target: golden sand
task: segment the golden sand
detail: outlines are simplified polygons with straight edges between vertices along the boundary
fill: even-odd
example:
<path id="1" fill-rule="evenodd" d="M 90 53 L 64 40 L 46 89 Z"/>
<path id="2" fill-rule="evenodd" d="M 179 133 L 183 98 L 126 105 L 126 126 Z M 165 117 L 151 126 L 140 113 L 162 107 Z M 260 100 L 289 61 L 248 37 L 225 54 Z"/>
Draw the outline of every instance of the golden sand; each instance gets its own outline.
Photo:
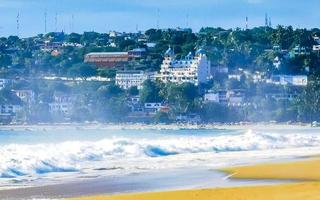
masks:
<path id="1" fill-rule="evenodd" d="M 304 161 L 287 163 L 269 164 L 265 164 L 253 166 L 248 166 L 232 168 L 223 169 L 222 171 L 232 174 L 232 178 L 248 179 L 272 179 L 289 180 L 312 181 L 320 181 L 320 160 L 308 160 Z"/>
<path id="2" fill-rule="evenodd" d="M 269 179 L 286 179 L 306 181 L 315 181 L 313 182 L 308 182 L 300 183 L 269 186 L 240 187 L 234 188 L 209 189 L 197 190 L 181 191 L 135 194 L 108 196 L 101 196 L 77 198 L 73 200 L 320 200 L 320 182 L 314 182 L 316 181 L 320 181 L 320 160 L 308 160 L 301 162 L 295 162 L 279 164 L 269 164 L 253 166 L 233 168 L 224 169 L 223 171 L 233 174 L 233 177 L 238 178 Z"/>

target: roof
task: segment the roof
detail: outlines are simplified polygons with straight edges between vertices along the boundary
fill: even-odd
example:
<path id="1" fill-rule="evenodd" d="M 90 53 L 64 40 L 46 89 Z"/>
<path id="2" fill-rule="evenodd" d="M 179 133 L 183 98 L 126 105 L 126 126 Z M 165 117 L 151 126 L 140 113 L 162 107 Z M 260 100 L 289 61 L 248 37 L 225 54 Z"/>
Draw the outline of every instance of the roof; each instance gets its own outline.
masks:
<path id="1" fill-rule="evenodd" d="M 146 52 L 146 49 L 144 48 L 137 48 L 130 50 L 130 52 Z"/>
<path id="2" fill-rule="evenodd" d="M 203 49 L 199 49 L 196 51 L 196 55 L 203 54 L 205 54 L 205 51 Z"/>
<path id="3" fill-rule="evenodd" d="M 115 73 L 120 74 L 143 74 L 144 72 L 145 71 L 133 70 L 128 70 L 124 71 L 118 71 Z"/>
<path id="4" fill-rule="evenodd" d="M 112 55 L 116 55 L 114 56 L 119 55 L 128 55 L 128 52 L 92 52 L 85 55 L 90 56 L 102 56 L 107 55 L 105 56 Z"/>
<path id="5" fill-rule="evenodd" d="M 169 56 L 173 56 L 174 55 L 174 51 L 170 46 L 167 51 L 166 50 L 165 55 Z"/>

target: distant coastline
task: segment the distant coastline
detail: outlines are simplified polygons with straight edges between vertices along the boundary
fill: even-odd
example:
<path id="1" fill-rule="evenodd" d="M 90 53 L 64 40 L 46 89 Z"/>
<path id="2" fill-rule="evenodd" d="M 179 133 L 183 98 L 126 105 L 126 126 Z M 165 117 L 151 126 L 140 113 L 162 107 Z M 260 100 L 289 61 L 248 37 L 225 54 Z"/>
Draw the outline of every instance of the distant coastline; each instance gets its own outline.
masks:
<path id="1" fill-rule="evenodd" d="M 31 124 L 21 124 L 1 125 L 0 130 L 34 130 L 67 129 L 103 129 L 130 129 L 134 130 L 141 129 L 193 129 L 249 129 L 256 128 L 271 129 L 288 128 L 286 129 L 295 128 L 311 128 L 313 124 L 300 122 L 294 123 L 281 123 L 271 122 L 249 123 L 243 123 L 218 123 L 196 124 L 185 124 L 181 123 L 163 124 L 158 124 L 136 123 L 65 123 Z"/>

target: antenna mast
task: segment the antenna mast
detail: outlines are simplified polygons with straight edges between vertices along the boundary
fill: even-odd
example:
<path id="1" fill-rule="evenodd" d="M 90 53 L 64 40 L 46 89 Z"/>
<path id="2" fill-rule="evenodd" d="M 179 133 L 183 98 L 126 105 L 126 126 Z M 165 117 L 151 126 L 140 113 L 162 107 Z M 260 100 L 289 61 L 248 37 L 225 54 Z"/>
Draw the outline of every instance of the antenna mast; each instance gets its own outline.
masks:
<path id="1" fill-rule="evenodd" d="M 74 32 L 74 15 L 73 13 L 71 19 L 72 17 L 71 21 L 72 19 L 71 26 L 71 32 Z"/>
<path id="2" fill-rule="evenodd" d="M 157 19 L 156 24 L 158 30 L 159 28 L 159 22 L 160 14 L 160 10 L 158 7 L 157 12 Z"/>
<path id="3" fill-rule="evenodd" d="M 268 23 L 269 25 L 268 20 L 268 14 L 266 12 L 265 17 L 265 27 L 268 27 Z"/>
<path id="4" fill-rule="evenodd" d="M 20 34 L 20 13 L 18 10 L 17 18 L 16 19 L 17 25 L 16 29 L 17 27 L 17 35 L 19 38 Z"/>
<path id="5" fill-rule="evenodd" d="M 269 27 L 272 27 L 272 21 L 270 16 L 269 19 Z"/>
<path id="6" fill-rule="evenodd" d="M 247 15 L 246 17 L 246 30 L 248 30 L 248 23 L 249 19 Z"/>
<path id="7" fill-rule="evenodd" d="M 186 28 L 189 28 L 189 13 L 187 13 L 186 18 Z"/>
<path id="8" fill-rule="evenodd" d="M 58 30 L 58 14 L 56 11 L 55 16 L 55 32 L 59 31 Z"/>
<path id="9" fill-rule="evenodd" d="M 44 29 L 46 35 L 47 32 L 47 10 L 45 10 L 44 17 Z"/>

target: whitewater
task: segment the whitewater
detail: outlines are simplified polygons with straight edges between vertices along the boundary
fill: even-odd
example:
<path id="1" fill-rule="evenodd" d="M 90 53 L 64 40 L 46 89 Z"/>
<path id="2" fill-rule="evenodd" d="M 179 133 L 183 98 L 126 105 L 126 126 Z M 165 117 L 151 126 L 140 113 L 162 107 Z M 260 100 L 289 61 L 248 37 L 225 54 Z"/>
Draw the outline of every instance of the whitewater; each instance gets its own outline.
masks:
<path id="1" fill-rule="evenodd" d="M 227 166 L 293 159 L 303 156 L 315 155 L 320 153 L 320 129 L 309 128 L 289 129 L 274 129 L 270 130 L 261 128 L 257 129 L 178 129 L 142 129 L 136 130 L 132 129 L 87 129 L 69 128 L 65 130 L 57 130 L 53 129 L 46 130 L 0 130 L 0 187 L 15 187 L 39 185 L 57 183 L 79 179 L 103 177 L 113 175 L 149 172 L 161 169 L 169 169 L 204 166 L 214 169 Z"/>

